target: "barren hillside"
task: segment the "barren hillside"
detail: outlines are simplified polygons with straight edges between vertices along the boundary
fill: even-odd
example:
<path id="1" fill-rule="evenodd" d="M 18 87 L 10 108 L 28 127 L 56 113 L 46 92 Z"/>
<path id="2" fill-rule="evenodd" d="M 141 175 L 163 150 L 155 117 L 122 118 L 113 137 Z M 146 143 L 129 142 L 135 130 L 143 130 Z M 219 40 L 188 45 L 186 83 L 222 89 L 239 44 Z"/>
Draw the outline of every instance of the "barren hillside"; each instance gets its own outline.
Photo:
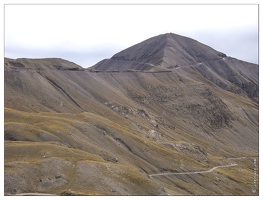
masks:
<path id="1" fill-rule="evenodd" d="M 245 62 L 230 57 L 192 39 L 169 33 L 151 38 L 116 54 L 110 59 L 103 60 L 89 69 L 85 69 L 71 62 L 60 59 L 13 59 L 5 58 L 4 68 L 5 76 L 5 134 L 5 180 L 4 184 L 5 194 L 36 193 L 43 193 L 61 195 L 258 195 L 258 177 L 253 173 L 258 166 L 258 65 Z"/>

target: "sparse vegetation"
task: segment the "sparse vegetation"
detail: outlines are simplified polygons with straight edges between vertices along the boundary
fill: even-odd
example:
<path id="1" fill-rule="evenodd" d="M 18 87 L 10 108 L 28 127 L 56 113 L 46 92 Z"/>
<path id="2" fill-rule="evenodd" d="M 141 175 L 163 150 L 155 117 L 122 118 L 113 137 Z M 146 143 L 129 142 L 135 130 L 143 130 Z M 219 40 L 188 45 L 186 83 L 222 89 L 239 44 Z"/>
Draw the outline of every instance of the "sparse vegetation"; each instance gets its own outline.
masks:
<path id="1" fill-rule="evenodd" d="M 101 61 L 91 69 L 86 70 L 75 64 L 61 59 L 5 59 L 5 128 L 4 132 L 5 144 L 5 176 L 4 183 L 5 195 L 12 195 L 22 193 L 43 193 L 61 195 L 228 195 L 258 195 L 258 122 L 258 66 L 233 59 L 229 59 L 223 54 L 190 39 L 172 34 L 164 34 L 150 39 L 121 52 L 111 59 Z M 226 165 L 237 164 L 235 168 L 219 168 L 210 173 L 202 174 L 192 174 L 170 175 L 150 177 L 149 174 L 164 172 L 188 172 L 208 170 L 216 166 Z"/>

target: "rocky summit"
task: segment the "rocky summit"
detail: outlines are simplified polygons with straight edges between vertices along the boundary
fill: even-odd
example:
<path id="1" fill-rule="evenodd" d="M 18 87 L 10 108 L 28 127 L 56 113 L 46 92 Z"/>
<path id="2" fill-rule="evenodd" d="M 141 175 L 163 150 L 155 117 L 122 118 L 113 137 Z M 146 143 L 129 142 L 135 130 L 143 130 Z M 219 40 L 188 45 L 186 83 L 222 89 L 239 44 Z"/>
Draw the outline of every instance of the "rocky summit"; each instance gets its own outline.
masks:
<path id="1" fill-rule="evenodd" d="M 5 195 L 250 195 L 258 195 L 258 172 L 259 124 L 258 116 L 259 80 L 259 69 L 258 65 L 242 61 L 228 56 L 192 39 L 174 34 L 168 33 L 151 38 L 124 50 L 86 69 L 72 62 L 57 58 L 35 59 L 20 58 L 16 59 L 4 58 L 4 189 Z"/>

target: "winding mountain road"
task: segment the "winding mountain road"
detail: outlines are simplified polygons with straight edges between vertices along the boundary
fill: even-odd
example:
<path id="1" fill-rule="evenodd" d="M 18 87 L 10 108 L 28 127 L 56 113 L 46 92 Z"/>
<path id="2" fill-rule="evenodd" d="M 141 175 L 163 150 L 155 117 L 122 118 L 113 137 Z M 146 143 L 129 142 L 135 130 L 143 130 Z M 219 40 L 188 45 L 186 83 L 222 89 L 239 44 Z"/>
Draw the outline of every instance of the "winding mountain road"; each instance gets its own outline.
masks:
<path id="1" fill-rule="evenodd" d="M 231 165 L 216 166 L 208 170 L 202 171 L 186 172 L 181 172 L 177 173 L 171 172 L 165 173 L 151 174 L 147 175 L 150 177 L 157 176 L 172 175 L 176 175 L 195 174 L 210 173 L 217 169 L 218 168 L 224 168 L 237 166 L 237 164 L 229 164 Z"/>

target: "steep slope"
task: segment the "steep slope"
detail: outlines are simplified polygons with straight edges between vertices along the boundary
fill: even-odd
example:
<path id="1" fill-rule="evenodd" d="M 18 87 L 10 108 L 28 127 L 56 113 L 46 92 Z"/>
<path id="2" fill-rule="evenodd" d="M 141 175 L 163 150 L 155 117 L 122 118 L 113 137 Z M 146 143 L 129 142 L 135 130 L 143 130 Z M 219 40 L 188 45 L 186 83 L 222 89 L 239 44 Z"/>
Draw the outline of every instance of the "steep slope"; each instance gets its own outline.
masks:
<path id="1" fill-rule="evenodd" d="M 184 61 L 194 65 L 178 67 L 166 70 L 169 56 L 165 57 L 159 53 L 169 51 L 166 46 L 162 49 L 168 38 L 176 37 L 185 47 L 190 39 L 170 34 L 157 37 L 166 37 L 163 43 L 150 52 L 148 57 L 144 55 L 148 44 L 142 45 L 140 53 L 135 49 L 133 55 L 122 51 L 110 60 L 116 64 L 110 66 L 103 64 L 103 71 L 94 68 L 85 70 L 71 62 L 59 59 L 5 59 L 5 194 L 30 193 L 48 193 L 62 195 L 231 195 L 258 195 L 258 176 L 255 177 L 254 172 L 258 167 L 258 104 L 256 100 L 258 89 L 258 66 L 227 57 L 218 57 L 219 60 L 210 61 L 210 57 L 218 56 L 216 51 L 212 51 L 203 61 L 192 55 L 193 60 Z M 133 68 L 129 71 L 117 70 L 124 61 L 134 57 L 146 65 L 159 63 L 165 71 L 151 71 L 142 68 L 138 72 Z M 252 90 L 255 84 L 254 92 L 250 94 L 241 86 L 244 80 Z M 208 173 L 186 174 L 190 172 L 208 171 L 215 168 Z M 160 173 L 174 173 L 170 175 L 151 176 Z M 235 78 L 225 76 L 230 70 Z M 233 87 L 238 90 L 229 89 L 226 85 Z"/>

